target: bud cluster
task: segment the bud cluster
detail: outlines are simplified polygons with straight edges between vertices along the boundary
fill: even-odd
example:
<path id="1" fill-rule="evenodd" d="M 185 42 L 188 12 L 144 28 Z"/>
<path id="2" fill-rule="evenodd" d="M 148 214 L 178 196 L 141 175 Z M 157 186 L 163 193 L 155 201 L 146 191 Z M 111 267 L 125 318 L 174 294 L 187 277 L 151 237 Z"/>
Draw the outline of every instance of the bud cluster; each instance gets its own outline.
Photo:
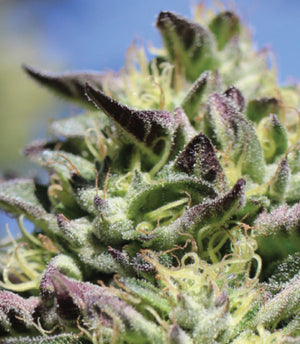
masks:
<path id="1" fill-rule="evenodd" d="M 129 50 L 124 69 L 118 73 L 83 73 L 49 74 L 24 65 L 25 72 L 37 82 L 87 109 L 85 114 L 52 122 L 49 127 L 50 139 L 33 143 L 24 148 L 24 154 L 31 160 L 47 169 L 50 177 L 47 185 L 28 179 L 5 180 L 0 182 L 0 207 L 18 218 L 22 237 L 0 246 L 0 329 L 1 343 L 82 343 L 177 343 L 297 343 L 300 339 L 299 303 L 300 299 L 300 161 L 299 86 L 281 87 L 276 84 L 276 72 L 268 67 L 266 51 L 258 52 L 253 49 L 250 34 L 233 11 L 224 11 L 213 15 L 210 11 L 200 14 L 202 6 L 195 6 L 195 19 L 190 20 L 168 11 L 160 12 L 156 25 L 163 38 L 164 47 L 154 59 L 147 61 L 143 48 L 133 45 Z M 23 216 L 34 223 L 36 229 L 31 234 L 23 227 Z"/>

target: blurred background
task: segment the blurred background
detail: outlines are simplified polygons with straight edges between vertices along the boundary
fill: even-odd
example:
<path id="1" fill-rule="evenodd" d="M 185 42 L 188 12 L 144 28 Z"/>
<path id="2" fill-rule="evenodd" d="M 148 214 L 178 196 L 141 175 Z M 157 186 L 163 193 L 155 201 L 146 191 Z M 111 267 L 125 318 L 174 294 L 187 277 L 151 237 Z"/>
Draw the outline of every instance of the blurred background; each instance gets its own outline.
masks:
<path id="1" fill-rule="evenodd" d="M 162 10 L 172 10 L 184 16 L 191 17 L 191 6 L 198 1 L 184 0 L 154 0 L 148 1 L 132 0 L 0 0 L 0 178 L 9 175 L 35 176 L 37 169 L 23 158 L 20 153 L 24 145 L 32 140 L 45 137 L 48 120 L 80 113 L 79 109 L 57 98 L 28 79 L 21 69 L 23 63 L 42 69 L 57 72 L 79 70 L 118 70 L 122 67 L 126 50 L 135 38 L 141 38 L 146 45 L 150 42 L 158 48 L 161 44 L 161 39 L 154 25 L 158 13 Z M 279 73 L 279 82 L 283 84 L 300 79 L 299 61 L 300 57 L 299 23 L 300 13 L 300 0 L 244 0 L 228 1 L 217 1 L 228 8 L 235 7 L 242 19 L 251 27 L 258 49 L 267 46 L 274 52 Z M 14 234 L 18 225 L 8 216 L 0 211 L 0 238 L 6 234 L 5 225 L 7 223 Z M 218 3 L 216 1 L 204 1 L 207 6 Z"/>

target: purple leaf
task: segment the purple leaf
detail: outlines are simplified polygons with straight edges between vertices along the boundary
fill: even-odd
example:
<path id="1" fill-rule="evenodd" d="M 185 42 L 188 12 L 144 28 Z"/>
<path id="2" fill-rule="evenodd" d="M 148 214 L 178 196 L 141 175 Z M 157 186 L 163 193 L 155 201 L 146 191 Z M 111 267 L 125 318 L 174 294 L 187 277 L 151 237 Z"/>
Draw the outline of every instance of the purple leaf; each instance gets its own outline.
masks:
<path id="1" fill-rule="evenodd" d="M 286 205 L 282 205 L 275 209 L 269 213 L 263 213 L 256 219 L 255 225 L 266 234 L 291 233 L 296 232 L 300 233 L 300 203 L 297 203 L 291 207 Z"/>
<path id="2" fill-rule="evenodd" d="M 214 184 L 220 189 L 224 191 L 226 188 L 226 183 L 224 179 L 224 174 L 218 158 L 216 155 L 214 147 L 208 137 L 202 133 L 200 133 L 191 140 L 178 157 L 174 165 L 180 170 L 190 175 L 193 174 L 203 179 L 204 180 Z"/>
<path id="3" fill-rule="evenodd" d="M 18 295 L 12 292 L 8 291 L 0 291 L 0 333 L 2 329 L 8 333 L 12 328 L 17 331 L 19 326 L 21 330 L 23 324 L 27 327 L 32 327 L 34 322 L 33 315 L 40 301 L 38 297 L 32 297 L 25 299 Z"/>
<path id="4" fill-rule="evenodd" d="M 104 288 L 87 282 L 81 282 L 69 279 L 56 270 L 50 270 L 49 274 L 53 287 L 56 304 L 56 312 L 63 321 L 73 323 L 77 320 L 79 315 L 81 315 L 83 324 L 89 329 L 104 328 L 112 329 L 114 324 L 114 320 L 118 319 L 122 325 L 123 332 L 119 335 L 130 336 L 133 329 L 139 337 L 142 334 L 148 336 L 150 341 L 151 335 L 156 337 L 161 336 L 159 327 L 147 320 L 131 306 L 119 298 L 115 289 Z"/>
<path id="5" fill-rule="evenodd" d="M 167 343 L 170 344 L 187 344 L 192 342 L 191 338 L 190 338 L 186 332 L 182 330 L 178 324 L 173 324 L 169 330 L 168 334 L 167 335 Z"/>
<path id="6" fill-rule="evenodd" d="M 232 86 L 230 86 L 224 93 L 224 95 L 234 103 L 237 107 L 237 108 L 240 112 L 244 112 L 245 108 L 245 100 L 242 94 L 236 87 Z"/>
<path id="7" fill-rule="evenodd" d="M 87 83 L 86 88 L 86 93 L 90 100 L 119 126 L 131 139 L 145 147 L 151 147 L 151 150 L 156 154 L 160 154 L 164 144 L 162 139 L 172 136 L 177 126 L 174 118 L 168 111 L 152 110 L 137 110 L 131 109 L 106 95 L 101 91 L 96 89 Z"/>
<path id="8" fill-rule="evenodd" d="M 240 164 L 241 166 L 242 173 L 251 177 L 255 182 L 262 183 L 265 172 L 265 162 L 262 148 L 256 132 L 250 121 L 246 117 L 244 114 L 239 111 L 235 103 L 224 94 L 213 93 L 210 97 L 209 104 L 209 114 L 215 137 L 220 146 L 223 151 L 229 150 L 230 159 L 237 165 Z"/>
<path id="9" fill-rule="evenodd" d="M 70 100 L 74 101 L 78 101 L 86 106 L 92 107 L 90 103 L 87 99 L 85 93 L 85 83 L 88 82 L 95 87 L 101 89 L 102 87 L 104 77 L 103 73 L 89 72 L 56 74 L 40 71 L 24 64 L 23 68 L 27 74 L 40 84 L 47 87 L 51 89 L 60 95 Z"/>
<path id="10" fill-rule="evenodd" d="M 130 265 L 128 253 L 122 252 L 114 248 L 110 247 L 109 246 L 108 251 L 116 262 L 120 264 L 123 267 L 127 267 L 127 269 Z"/>
<path id="11" fill-rule="evenodd" d="M 193 207 L 187 210 L 178 220 L 182 224 L 182 228 L 186 231 L 192 232 L 199 224 L 222 223 L 231 217 L 234 212 L 239 209 L 244 205 L 245 199 L 245 189 L 246 181 L 243 179 L 238 179 L 232 190 L 220 198 L 216 200 L 209 202 L 200 204 Z"/>
<path id="12" fill-rule="evenodd" d="M 84 301 L 84 297 L 83 290 L 84 286 L 82 282 L 72 281 L 68 279 L 64 276 L 58 272 L 51 273 L 51 279 L 53 286 L 54 290 L 54 294 L 57 302 L 57 314 L 62 318 L 66 320 L 75 320 L 80 314 L 80 310 L 85 307 Z"/>
<path id="13" fill-rule="evenodd" d="M 131 258 L 129 256 L 126 252 L 122 252 L 118 250 L 111 247 L 109 247 L 108 251 L 112 256 L 115 261 L 124 269 L 124 273 L 128 274 L 132 274 L 134 271 L 139 273 L 142 272 L 151 272 L 155 271 L 155 268 L 144 259 L 141 254 L 138 253 L 135 257 Z"/>

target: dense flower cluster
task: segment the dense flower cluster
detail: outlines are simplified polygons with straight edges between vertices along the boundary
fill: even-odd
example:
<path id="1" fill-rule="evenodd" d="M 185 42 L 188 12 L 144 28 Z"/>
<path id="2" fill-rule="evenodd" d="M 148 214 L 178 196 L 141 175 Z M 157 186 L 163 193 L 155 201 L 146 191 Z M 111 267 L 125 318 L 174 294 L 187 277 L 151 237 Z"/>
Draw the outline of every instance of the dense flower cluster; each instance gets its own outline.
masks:
<path id="1" fill-rule="evenodd" d="M 52 122 L 49 127 L 50 140 L 32 143 L 24 149 L 24 154 L 49 171 L 49 183 L 45 185 L 31 179 L 15 179 L 0 182 L 0 207 L 18 218 L 22 239 L 4 242 L 0 252 L 0 334 L 3 344 L 16 343 L 169 343 L 295 343 L 300 340 L 300 255 L 300 161 L 299 86 L 279 87 L 276 81 L 276 71 L 268 66 L 267 51 L 254 51 L 251 36 L 234 12 L 226 11 L 215 14 L 197 5 L 193 22 L 171 12 L 161 12 L 156 22 L 164 42 L 164 48 L 156 51 L 157 56 L 148 61 L 144 49 L 135 45 L 129 49 L 124 69 L 117 73 L 68 73 L 60 75 L 45 73 L 24 65 L 25 72 L 41 84 L 88 109 L 85 114 Z M 35 223 L 35 232 L 29 233 L 23 226 L 23 216 Z"/>

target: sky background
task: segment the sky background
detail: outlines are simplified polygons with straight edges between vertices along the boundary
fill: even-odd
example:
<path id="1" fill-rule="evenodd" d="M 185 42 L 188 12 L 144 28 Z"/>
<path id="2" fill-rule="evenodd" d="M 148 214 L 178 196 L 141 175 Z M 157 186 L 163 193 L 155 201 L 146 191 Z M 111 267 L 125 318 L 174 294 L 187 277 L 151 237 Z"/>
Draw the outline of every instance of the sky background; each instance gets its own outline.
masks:
<path id="1" fill-rule="evenodd" d="M 191 17 L 191 5 L 198 1 L 179 0 L 18 0 L 0 0 L 0 173 L 9 170 L 28 176 L 34 175 L 35 167 L 26 164 L 18 155 L 24 143 L 45 136 L 47 119 L 70 115 L 79 110 L 67 104 L 35 85 L 23 75 L 20 66 L 25 63 L 38 68 L 57 72 L 79 70 L 118 70 L 122 67 L 126 50 L 135 38 L 142 38 L 145 44 L 151 42 L 155 46 L 161 46 L 161 39 L 154 24 L 159 11 L 168 9 L 187 17 Z M 234 5 L 241 17 L 251 27 L 258 49 L 267 46 L 274 52 L 279 72 L 279 80 L 282 85 L 287 81 L 300 80 L 300 41 L 299 36 L 300 0 L 237 0 Z M 0 238 L 5 232 L 5 223 L 9 223 L 10 230 L 15 231 L 16 225 L 0 211 Z M 233 1 L 220 1 L 220 3 L 230 5 Z M 6 96 L 1 102 L 1 94 Z M 212 1 L 205 2 L 209 7 Z"/>
<path id="2" fill-rule="evenodd" d="M 118 69 L 122 66 L 124 54 L 130 43 L 135 38 L 142 38 L 146 42 L 150 41 L 157 45 L 162 42 L 154 24 L 159 11 L 168 9 L 189 17 L 191 16 L 191 5 L 196 1 L 184 0 L 79 0 L 34 0 L 28 0 L 16 1 L 10 0 L 14 5 L 9 12 L 7 30 L 8 35 L 13 32 L 28 32 L 40 39 L 40 46 L 51 61 L 55 60 L 70 69 Z M 300 72 L 297 64 L 300 56 L 299 30 L 300 0 L 237 0 L 234 5 L 242 17 L 252 27 L 259 47 L 270 45 L 276 54 L 280 73 L 280 80 L 284 82 L 288 76 L 295 76 L 299 78 Z M 32 62 L 37 63 L 39 55 L 32 54 Z M 230 5 L 233 1 L 220 1 L 221 3 Z M 209 6 L 213 1 L 204 2 Z"/>

